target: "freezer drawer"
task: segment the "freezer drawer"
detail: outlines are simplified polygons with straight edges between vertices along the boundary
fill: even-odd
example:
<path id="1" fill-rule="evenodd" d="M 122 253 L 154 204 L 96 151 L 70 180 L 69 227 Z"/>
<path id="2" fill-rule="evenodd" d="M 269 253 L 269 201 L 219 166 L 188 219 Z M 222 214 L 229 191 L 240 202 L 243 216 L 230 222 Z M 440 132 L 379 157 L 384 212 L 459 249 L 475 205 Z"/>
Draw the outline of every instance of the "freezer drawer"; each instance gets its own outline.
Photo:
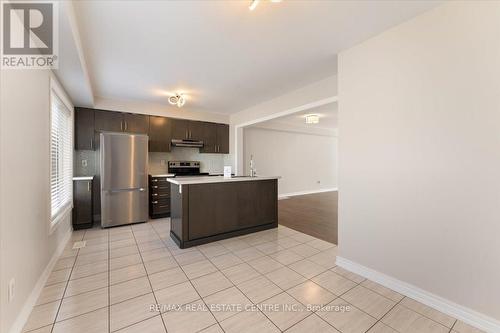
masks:
<path id="1" fill-rule="evenodd" d="M 125 190 L 109 191 L 103 190 L 101 193 L 101 227 L 107 227 L 129 224 L 139 222 L 144 222 L 148 220 L 148 190 L 144 188 L 142 189 L 135 189 Z"/>

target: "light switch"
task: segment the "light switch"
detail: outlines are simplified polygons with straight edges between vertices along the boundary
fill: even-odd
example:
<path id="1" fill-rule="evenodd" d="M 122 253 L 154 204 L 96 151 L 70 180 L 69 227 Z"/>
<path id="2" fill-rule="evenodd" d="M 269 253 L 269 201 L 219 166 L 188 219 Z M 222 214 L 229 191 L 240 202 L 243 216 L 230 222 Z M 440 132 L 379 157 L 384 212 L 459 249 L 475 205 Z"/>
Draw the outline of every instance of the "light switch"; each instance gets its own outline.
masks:
<path id="1" fill-rule="evenodd" d="M 84 159 L 80 162 L 82 163 L 82 167 L 87 167 L 88 163 L 86 159 Z"/>

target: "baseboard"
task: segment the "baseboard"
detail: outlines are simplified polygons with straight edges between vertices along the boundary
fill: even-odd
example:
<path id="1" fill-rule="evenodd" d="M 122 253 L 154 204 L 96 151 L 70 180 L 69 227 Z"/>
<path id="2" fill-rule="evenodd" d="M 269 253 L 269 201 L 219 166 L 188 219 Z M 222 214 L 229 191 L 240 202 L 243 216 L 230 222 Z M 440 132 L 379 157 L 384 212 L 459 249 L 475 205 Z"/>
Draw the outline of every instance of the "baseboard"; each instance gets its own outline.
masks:
<path id="1" fill-rule="evenodd" d="M 35 285 L 30 295 L 26 301 L 22 309 L 19 313 L 9 332 L 12 333 L 21 333 L 23 328 L 27 321 L 45 285 L 47 280 L 59 257 L 62 253 L 71 237 L 72 231 L 72 227 L 70 226 L 62 241 L 57 248 L 42 274 Z"/>
<path id="2" fill-rule="evenodd" d="M 435 309 L 460 320 L 481 330 L 492 333 L 496 333 L 500 332 L 500 321 L 458 304 L 424 290 L 417 287 L 354 262 L 338 256 L 336 262 L 338 266 L 355 273 L 380 284 Z"/>
<path id="3" fill-rule="evenodd" d="M 282 198 L 296 196 L 311 194 L 327 192 L 335 191 L 339 191 L 337 187 L 334 188 L 330 188 L 314 190 L 310 190 L 295 192 L 288 193 L 284 193 L 279 195 L 278 198 Z"/>

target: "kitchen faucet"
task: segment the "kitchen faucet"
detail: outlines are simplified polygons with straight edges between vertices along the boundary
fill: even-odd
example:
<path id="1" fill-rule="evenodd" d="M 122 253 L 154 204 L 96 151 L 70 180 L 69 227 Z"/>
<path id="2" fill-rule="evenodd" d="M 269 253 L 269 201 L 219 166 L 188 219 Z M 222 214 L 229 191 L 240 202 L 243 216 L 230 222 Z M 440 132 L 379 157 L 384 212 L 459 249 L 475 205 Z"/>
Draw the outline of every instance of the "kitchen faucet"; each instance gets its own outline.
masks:
<path id="1" fill-rule="evenodd" d="M 250 160 L 250 177 L 256 177 L 256 169 L 254 168 L 253 155 L 251 155 Z"/>

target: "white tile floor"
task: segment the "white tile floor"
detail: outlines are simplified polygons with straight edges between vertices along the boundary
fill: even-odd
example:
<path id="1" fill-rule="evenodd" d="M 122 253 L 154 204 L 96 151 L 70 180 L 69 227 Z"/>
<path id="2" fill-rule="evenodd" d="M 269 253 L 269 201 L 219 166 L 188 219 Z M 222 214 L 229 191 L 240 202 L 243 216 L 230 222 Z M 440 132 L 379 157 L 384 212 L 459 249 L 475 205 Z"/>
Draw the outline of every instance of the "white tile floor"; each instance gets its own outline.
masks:
<path id="1" fill-rule="evenodd" d="M 170 223 L 168 218 L 147 223 L 103 230 L 95 229 L 74 232 L 70 243 L 57 263 L 24 329 L 30 332 L 80 333 L 121 332 L 173 333 L 182 332 L 306 332 L 379 333 L 383 332 L 462 333 L 480 332 L 464 323 L 336 266 L 335 261 L 337 249 L 334 245 L 282 226 L 278 228 L 182 250 L 169 237 Z M 73 241 L 86 240 L 87 246 L 79 250 L 72 250 Z"/>

